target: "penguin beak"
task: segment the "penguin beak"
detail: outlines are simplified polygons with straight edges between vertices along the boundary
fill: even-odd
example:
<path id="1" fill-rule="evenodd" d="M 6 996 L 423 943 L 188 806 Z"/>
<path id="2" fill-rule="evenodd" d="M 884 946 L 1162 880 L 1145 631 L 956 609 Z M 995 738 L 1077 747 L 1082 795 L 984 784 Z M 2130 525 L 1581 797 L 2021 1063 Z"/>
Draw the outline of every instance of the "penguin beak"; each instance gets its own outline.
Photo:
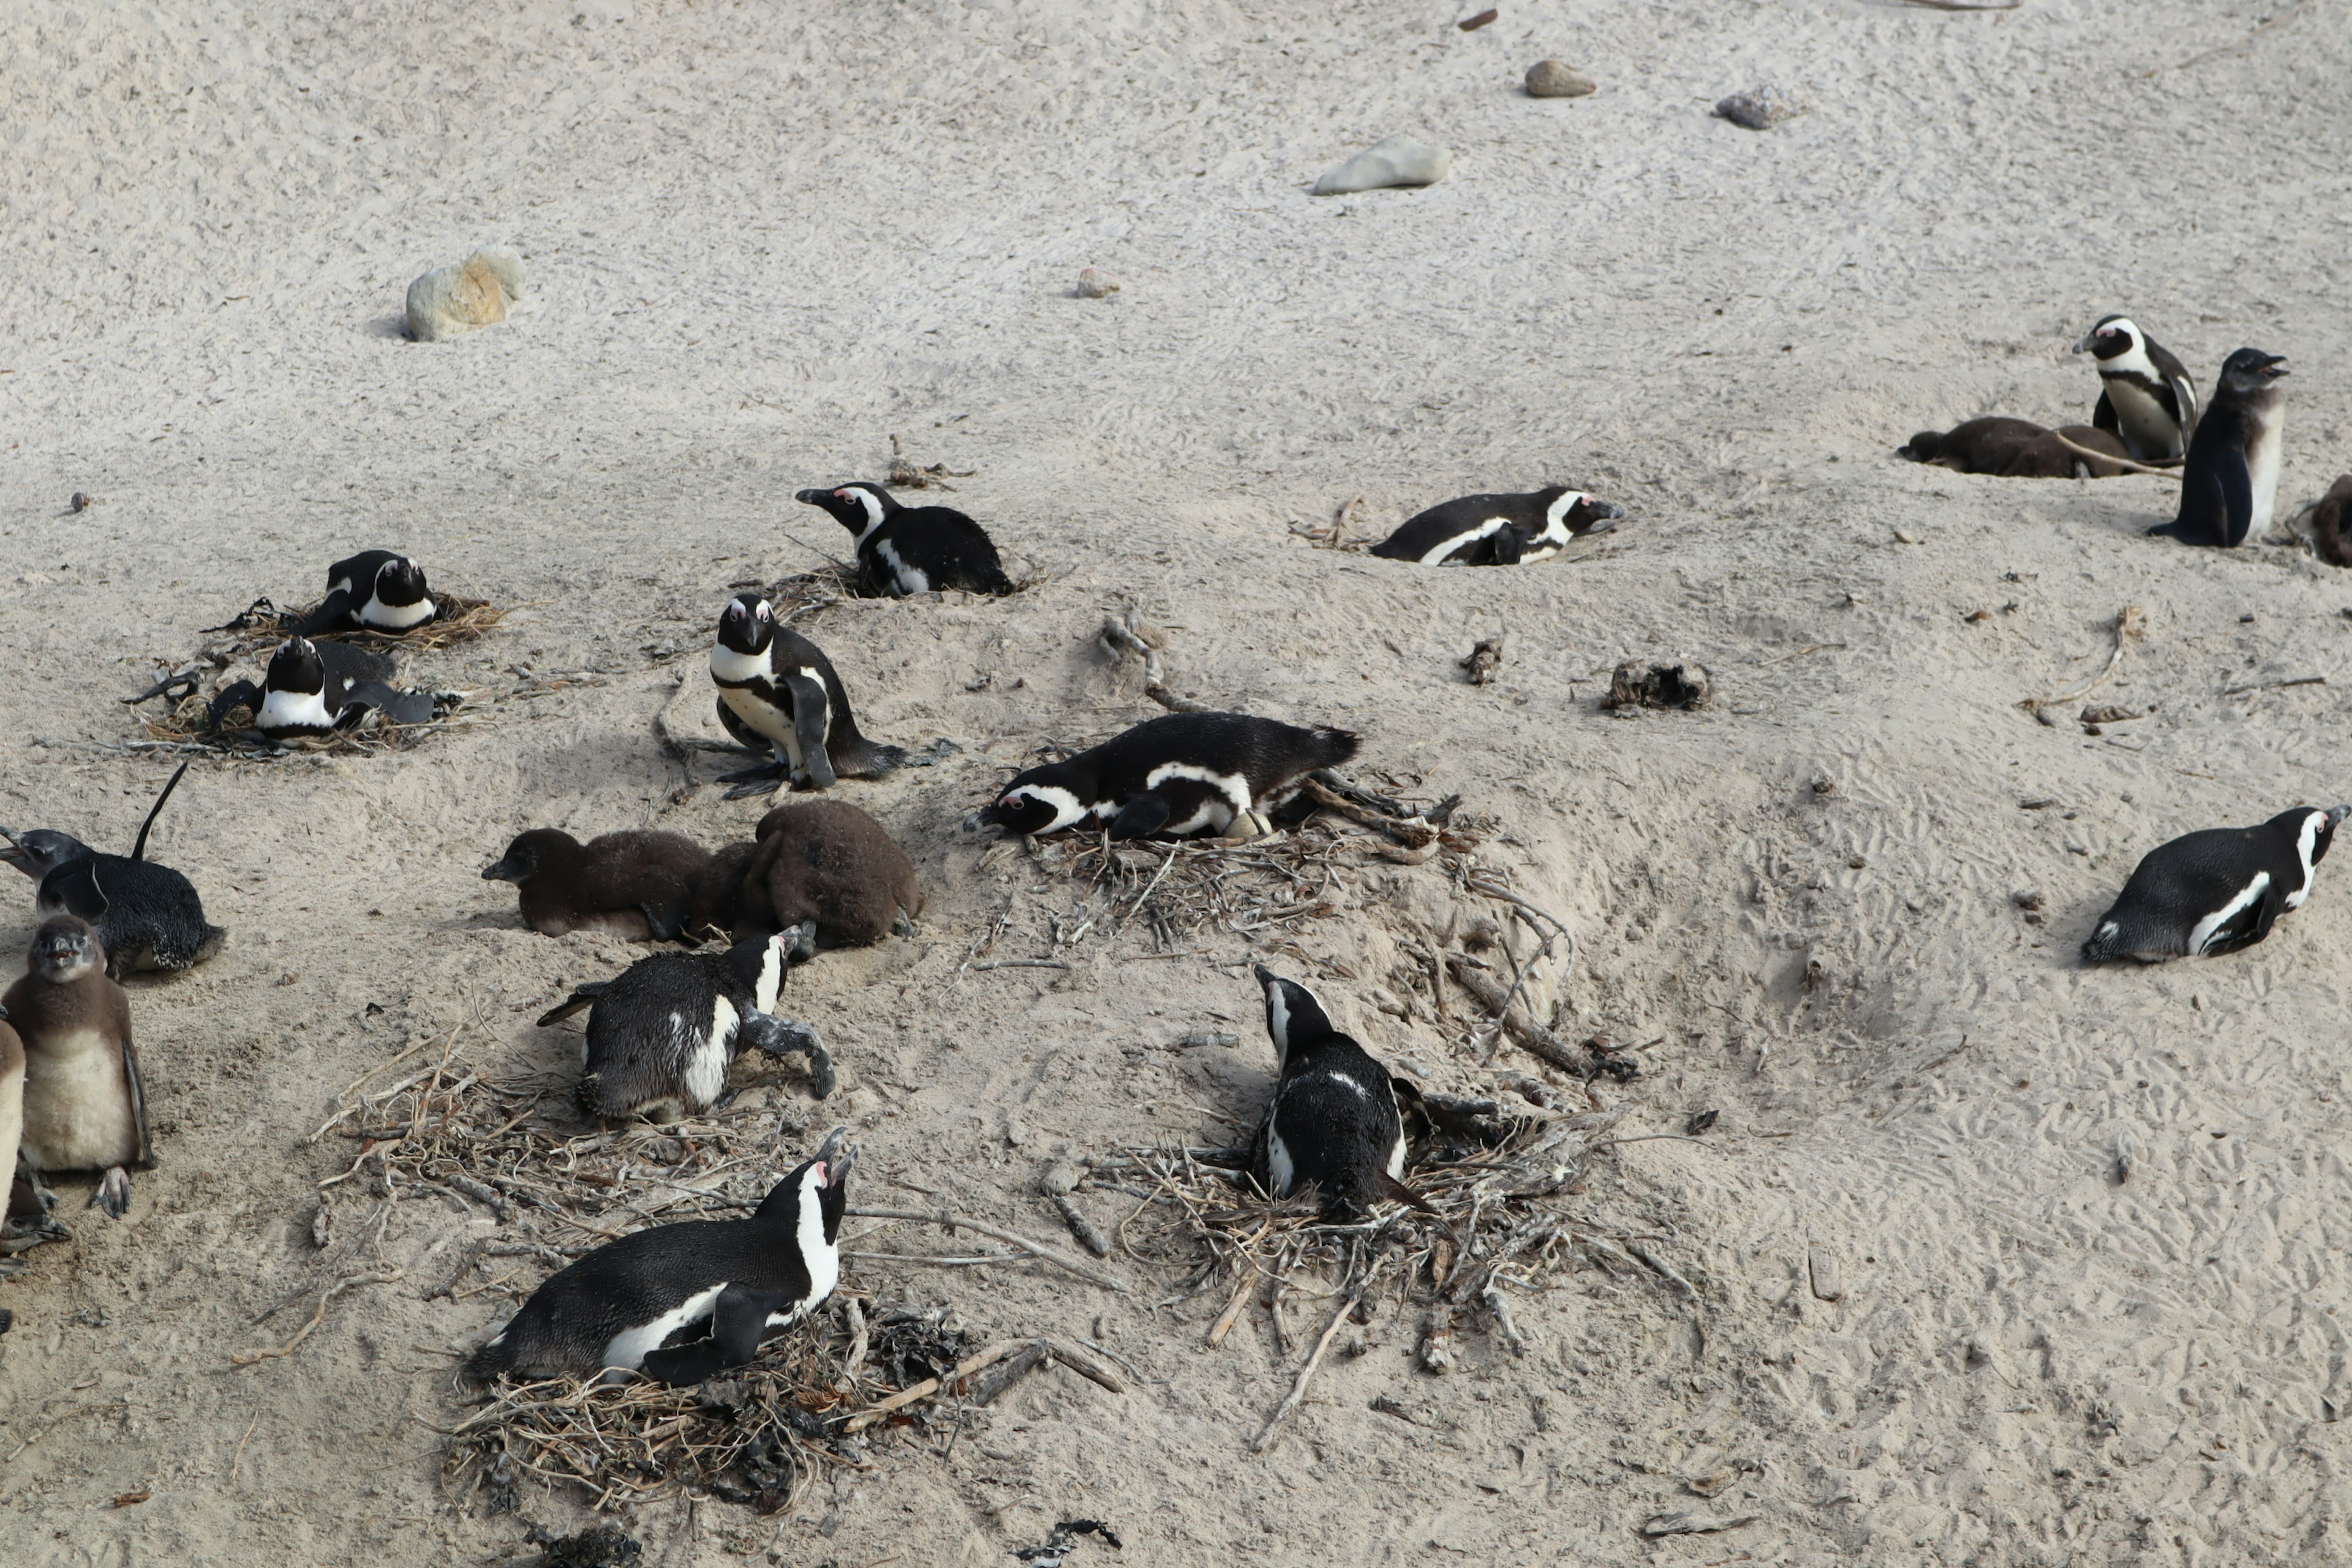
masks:
<path id="1" fill-rule="evenodd" d="M 480 874 L 482 879 L 518 882 L 521 879 L 516 869 L 508 859 L 503 858 L 485 868 Z"/>
<path id="2" fill-rule="evenodd" d="M 798 490 L 794 498 L 799 503 L 821 506 L 834 493 L 820 489 L 811 488 Z"/>
<path id="3" fill-rule="evenodd" d="M 1277 977 L 1265 966 L 1260 964 L 1253 966 L 1254 974 L 1263 987 L 1271 987 L 1277 983 Z"/>
<path id="4" fill-rule="evenodd" d="M 2084 336 L 2073 346 L 2073 353 L 2079 353 L 2092 351 L 2095 346 L 2098 334 L 2095 332 Z"/>
<path id="5" fill-rule="evenodd" d="M 832 1168 L 848 1137 L 849 1129 L 845 1125 L 835 1127 L 828 1135 L 817 1152 L 816 1158 Z"/>
<path id="6" fill-rule="evenodd" d="M 2341 824 L 2347 816 L 2352 816 L 2352 805 L 2339 805 L 2329 809 L 2327 815 L 2329 825 L 2331 830 Z"/>

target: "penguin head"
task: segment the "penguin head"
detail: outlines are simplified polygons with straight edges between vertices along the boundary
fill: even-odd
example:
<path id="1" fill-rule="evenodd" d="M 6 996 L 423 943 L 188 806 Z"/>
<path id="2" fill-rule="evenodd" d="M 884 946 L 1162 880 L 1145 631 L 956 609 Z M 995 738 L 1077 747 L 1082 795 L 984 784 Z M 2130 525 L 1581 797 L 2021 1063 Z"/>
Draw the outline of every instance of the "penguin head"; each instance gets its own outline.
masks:
<path id="1" fill-rule="evenodd" d="M 418 605 L 426 599 L 428 592 L 425 574 L 411 559 L 395 555 L 381 563 L 375 574 L 373 596 L 376 602 L 391 607 L 405 607 Z"/>
<path id="2" fill-rule="evenodd" d="M 2273 818 L 2267 826 L 2282 832 L 2295 844 L 2299 856 L 2305 864 L 2315 867 L 2331 847 L 2333 834 L 2347 814 L 2352 816 L 2352 805 L 2338 805 L 2333 808 L 2298 807 Z"/>
<path id="3" fill-rule="evenodd" d="M 519 886 L 562 860 L 576 858 L 580 846 L 569 834 L 558 829 L 545 828 L 526 831 L 511 840 L 503 856 L 481 871 L 482 879 L 506 881 Z"/>
<path id="4" fill-rule="evenodd" d="M 719 638 L 720 645 L 737 653 L 751 655 L 764 653 L 773 640 L 776 626 L 772 606 L 763 595 L 748 590 L 731 600 L 719 619 Z"/>
<path id="5" fill-rule="evenodd" d="M 1318 999 L 1302 984 L 1278 977 L 1262 964 L 1253 970 L 1265 993 L 1268 1032 L 1280 1061 L 1286 1062 L 1294 1046 L 1336 1032 Z"/>
<path id="6" fill-rule="evenodd" d="M 756 1219 L 798 1231 L 801 1216 L 813 1206 L 822 1217 L 824 1237 L 828 1246 L 836 1242 L 846 1203 L 846 1179 L 858 1156 L 856 1149 L 844 1150 L 849 1129 L 838 1126 L 830 1133 L 814 1156 L 793 1168 L 771 1191 L 756 1211 Z"/>
<path id="7" fill-rule="evenodd" d="M 1018 775 L 979 816 L 981 822 L 1021 836 L 1055 831 L 1076 823 L 1088 815 L 1088 809 L 1073 790 L 1050 780 L 1049 770 L 1040 768 Z"/>
<path id="8" fill-rule="evenodd" d="M 69 836 L 57 830 L 37 829 L 17 833 L 0 826 L 0 837 L 8 840 L 8 847 L 0 848 L 0 859 L 37 880 L 58 866 L 93 854 L 89 848 Z"/>
<path id="9" fill-rule="evenodd" d="M 274 651 L 268 665 L 264 684 L 268 690 L 294 693 L 323 693 L 325 682 L 324 665 L 316 645 L 310 640 L 299 637 L 288 639 Z"/>
<path id="10" fill-rule="evenodd" d="M 2283 357 L 2247 346 L 2232 353 L 2223 363 L 2220 378 L 2221 386 L 2232 393 L 2242 395 L 2255 393 L 2273 384 L 2277 379 L 2287 374 Z"/>
<path id="11" fill-rule="evenodd" d="M 1609 531 L 1625 516 L 1622 508 L 1567 487 L 1547 487 L 1539 493 L 1544 508 L 1548 532 L 1562 532 L 1571 538 Z"/>
<path id="12" fill-rule="evenodd" d="M 94 970 L 103 968 L 105 952 L 93 927 L 74 915 L 58 915 L 45 921 L 37 931 L 28 956 L 27 971 L 57 984 L 71 984 Z"/>
<path id="13" fill-rule="evenodd" d="M 2074 353 L 2092 353 L 2104 365 L 2136 353 L 2144 353 L 2145 336 L 2131 320 L 2119 314 L 2112 314 L 2101 319 L 2086 335 L 2074 345 Z"/>
<path id="14" fill-rule="evenodd" d="M 796 500 L 824 509 L 852 533 L 861 537 L 898 508 L 895 499 L 880 486 L 860 481 L 835 487 L 808 489 L 796 492 Z"/>

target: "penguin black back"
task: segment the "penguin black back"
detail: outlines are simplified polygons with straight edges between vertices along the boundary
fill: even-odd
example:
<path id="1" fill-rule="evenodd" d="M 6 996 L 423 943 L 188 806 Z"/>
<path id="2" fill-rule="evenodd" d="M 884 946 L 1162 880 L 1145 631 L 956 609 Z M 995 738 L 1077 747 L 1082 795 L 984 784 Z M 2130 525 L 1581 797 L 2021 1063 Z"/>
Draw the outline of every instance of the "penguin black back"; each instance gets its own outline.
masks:
<path id="1" fill-rule="evenodd" d="M 592 1374 L 605 1369 L 639 1369 L 662 1383 L 685 1386 L 755 1358 L 761 1339 L 805 1317 L 830 1296 L 839 1278 L 838 1237 L 856 1151 L 841 1153 L 847 1130 L 836 1128 L 815 1155 L 782 1177 L 747 1220 L 693 1221 L 643 1229 L 593 1250 L 549 1279 L 467 1364 L 469 1377 L 480 1384 L 508 1373 L 529 1378 Z"/>
<path id="2" fill-rule="evenodd" d="M 1559 554 L 1573 539 L 1609 531 L 1625 515 L 1621 508 L 1567 487 L 1555 486 L 1523 494 L 1478 494 L 1448 500 L 1415 515 L 1370 552 L 1383 558 L 1412 561 L 1427 565 L 1448 563 L 1497 565 L 1532 563 Z"/>
<path id="3" fill-rule="evenodd" d="M 751 750 L 772 752 L 777 764 L 727 776 L 728 780 L 777 778 L 819 789 L 831 787 L 840 777 L 880 777 L 905 763 L 905 752 L 868 741 L 858 731 L 844 685 L 831 662 L 814 643 L 776 621 L 772 605 L 761 595 L 748 591 L 736 596 L 723 612 L 710 661 L 711 677 L 718 689 L 718 718 L 730 735 Z M 730 792 L 730 799 L 757 792 L 754 786 Z"/>
<path id="4" fill-rule="evenodd" d="M 398 635 L 434 620 L 438 612 L 421 568 L 411 559 L 390 551 L 370 550 L 333 563 L 327 572 L 327 596 L 296 628 L 297 636 L 310 637 L 328 631 L 364 630 Z"/>
<path id="5" fill-rule="evenodd" d="M 2276 381 L 2286 374 L 2283 357 L 2243 347 L 2225 360 L 2210 402 L 2189 443 L 2178 514 L 2172 522 L 2149 529 L 2148 532 L 2198 546 L 2233 547 L 2271 526 L 2283 454 L 2284 395 Z"/>
<path id="6" fill-rule="evenodd" d="M 959 510 L 943 506 L 906 507 L 881 486 L 860 481 L 832 488 L 810 488 L 796 492 L 797 500 L 826 510 L 855 537 L 861 593 L 898 597 L 950 588 L 999 596 L 1015 591 L 1003 571 L 994 542 L 978 522 Z"/>
<path id="7" fill-rule="evenodd" d="M 2082 950 L 2086 961 L 2096 963 L 2127 956 L 2149 963 L 2179 956 L 2211 956 L 2236 951 L 2264 940 L 2279 914 L 2299 908 L 2309 895 L 2315 866 L 2328 851 L 2334 832 L 2352 806 L 2298 807 L 2251 828 L 2210 829 L 2189 834 L 2158 847 L 2140 860 L 2114 905 L 2104 914 Z"/>
<path id="8" fill-rule="evenodd" d="M 1260 964 L 1254 972 L 1264 992 L 1268 1033 L 1281 1064 L 1275 1092 L 1259 1130 L 1255 1149 L 1257 1173 L 1269 1194 L 1286 1197 L 1310 1183 L 1318 1188 L 1328 1215 L 1359 1217 L 1383 1197 L 1412 1194 L 1400 1192 L 1407 1147 L 1403 1124 L 1390 1075 L 1355 1039 L 1337 1029 L 1312 992 L 1299 983 L 1280 978 Z"/>
<path id="9" fill-rule="evenodd" d="M 2094 354 L 2103 388 L 2093 413 L 2092 427 L 2118 437 L 2128 458 L 2143 463 L 2166 463 L 2182 458 L 2200 416 L 2194 384 L 2181 361 L 2151 339 L 2127 316 L 2110 315 L 2101 319 L 2074 350 Z"/>
<path id="10" fill-rule="evenodd" d="M 143 970 L 182 971 L 215 955 L 226 939 L 226 931 L 205 921 L 200 897 L 185 875 L 143 859 L 147 839 L 158 814 L 188 769 L 184 762 L 160 793 L 141 828 L 129 858 L 96 851 L 63 832 L 38 828 L 20 833 L 0 826 L 0 837 L 9 841 L 0 858 L 36 879 L 36 910 L 43 919 L 63 912 L 91 924 L 106 952 L 110 977 Z"/>
<path id="11" fill-rule="evenodd" d="M 1360 740 L 1353 732 L 1329 728 L 1307 729 L 1244 713 L 1174 713 L 1148 721 L 1084 752 L 1019 773 L 980 814 L 981 820 L 1018 835 L 1053 832 L 1089 819 L 1107 825 L 1113 838 L 1226 832 L 1239 818 L 1269 811 L 1286 801 L 1307 773 L 1344 763 L 1355 755 Z"/>

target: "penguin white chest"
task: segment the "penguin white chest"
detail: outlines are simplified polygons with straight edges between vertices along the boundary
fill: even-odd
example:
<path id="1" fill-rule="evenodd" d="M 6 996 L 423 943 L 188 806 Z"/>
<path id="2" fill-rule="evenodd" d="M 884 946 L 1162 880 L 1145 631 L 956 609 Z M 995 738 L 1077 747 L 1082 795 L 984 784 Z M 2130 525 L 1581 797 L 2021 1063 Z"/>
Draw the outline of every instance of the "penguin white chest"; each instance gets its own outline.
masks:
<path id="1" fill-rule="evenodd" d="M 2147 449 L 2178 454 L 2180 445 L 2177 421 L 2147 386 L 2136 380 L 2119 376 L 2106 380 L 2105 387 L 2119 425 L 2133 439 L 2133 445 Z"/>
<path id="2" fill-rule="evenodd" d="M 44 1040 L 39 1049 L 26 1051 L 20 1152 L 36 1171 L 98 1170 L 128 1163 L 137 1157 L 137 1129 L 125 1082 L 123 1065 L 112 1043 L 93 1029 Z"/>
<path id="3" fill-rule="evenodd" d="M 434 602 L 428 597 L 411 605 L 394 605 L 373 599 L 362 609 L 360 617 L 363 625 L 375 628 L 392 631 L 405 631 L 431 619 L 436 611 Z"/>
<path id="4" fill-rule="evenodd" d="M 928 593 L 931 587 L 926 572 L 904 563 L 891 541 L 884 540 L 876 544 L 875 552 L 886 568 L 896 593 L 901 597 Z"/>
<path id="5" fill-rule="evenodd" d="M 691 1296 L 675 1308 L 646 1323 L 625 1330 L 609 1341 L 602 1355 L 604 1367 L 634 1370 L 640 1368 L 646 1355 L 659 1347 L 674 1332 L 710 1315 L 726 1284 L 722 1282 Z"/>
<path id="6" fill-rule="evenodd" d="M 682 1036 L 691 1040 L 683 1072 L 684 1086 L 695 1107 L 706 1106 L 714 1101 L 724 1086 L 731 1057 L 730 1047 L 740 1021 L 737 1010 L 726 997 L 716 998 L 707 1032 L 688 1030 L 683 1016 L 672 1014 L 673 1024 Z"/>
<path id="7" fill-rule="evenodd" d="M 2276 491 L 2282 466 L 2283 440 L 2283 419 L 2276 413 L 2255 425 L 2250 436 L 2246 454 L 2252 494 L 2252 511 L 2247 538 L 2257 542 L 2269 530 L 2273 519 Z"/>
<path id="8" fill-rule="evenodd" d="M 273 689 L 267 692 L 256 719 L 257 726 L 266 731 L 296 731 L 324 732 L 333 728 L 334 716 L 327 708 L 322 692 L 291 692 Z"/>

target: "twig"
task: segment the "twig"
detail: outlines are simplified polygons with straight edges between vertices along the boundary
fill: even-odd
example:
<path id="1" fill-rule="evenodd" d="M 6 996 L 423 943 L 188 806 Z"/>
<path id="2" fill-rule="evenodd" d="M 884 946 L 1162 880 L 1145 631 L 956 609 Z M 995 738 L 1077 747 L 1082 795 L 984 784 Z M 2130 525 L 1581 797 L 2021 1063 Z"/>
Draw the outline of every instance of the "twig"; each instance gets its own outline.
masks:
<path id="1" fill-rule="evenodd" d="M 2047 432 L 2063 447 L 2080 456 L 2099 461 L 2112 463 L 2127 471 L 2170 478 L 2177 483 L 2183 481 L 2181 473 L 2171 468 L 2153 466 L 2085 447 L 2071 440 L 2056 430 Z M 1925 0 L 1909 0 L 1915 5 Z"/>
<path id="2" fill-rule="evenodd" d="M 2116 642 L 2105 665 L 2087 684 L 2073 693 L 2052 697 L 2024 699 L 2017 705 L 2032 713 L 2038 721 L 2056 728 L 2055 721 L 2043 716 L 2042 709 L 2062 707 L 2081 700 L 2107 682 L 2116 673 L 2129 638 L 2142 635 L 2145 618 L 2144 613 L 2137 605 L 2126 605 L 2118 613 L 2114 628 Z"/>
<path id="3" fill-rule="evenodd" d="M 1108 1257 L 1110 1250 L 1109 1243 L 1065 1193 L 1051 1194 L 1051 1201 L 1077 1241 L 1097 1258 Z"/>
<path id="4" fill-rule="evenodd" d="M 2261 690 L 2279 689 L 2311 685 L 2323 685 L 2327 683 L 2325 675 L 2275 681 L 2258 682 L 2224 689 L 2223 697 Z"/>
<path id="5" fill-rule="evenodd" d="M 1154 701 L 1172 711 L 1192 713 L 1218 711 L 1213 706 L 1177 695 L 1165 687 L 1161 654 L 1140 637 L 1134 627 L 1131 611 L 1125 618 L 1116 614 L 1107 616 L 1099 637 L 1115 652 L 1131 653 L 1142 658 L 1145 671 L 1145 693 Z"/>
<path id="6" fill-rule="evenodd" d="M 930 1212 L 887 1209 L 850 1208 L 845 1211 L 849 1217 L 898 1220 L 937 1225 L 952 1231 L 961 1227 L 1015 1247 L 1103 1289 L 1125 1293 L 1130 1289 L 1124 1281 L 1004 1228 L 944 1211 Z"/>
<path id="7" fill-rule="evenodd" d="M 1299 1373 L 1289 1393 L 1252 1443 L 1252 1452 L 1262 1454 L 1270 1447 L 1280 1426 L 1298 1408 L 1311 1378 L 1342 1324 L 1348 1321 L 1360 1303 L 1387 1259 L 1377 1261 L 1361 1284 L 1335 1312 Z"/>
<path id="8" fill-rule="evenodd" d="M 250 1422 L 235 1451 L 226 1484 L 231 1489 L 236 1484 L 243 1454 L 258 1421 L 257 1412 Z"/>
<path id="9" fill-rule="evenodd" d="M 1699 1293 L 1689 1280 L 1664 1260 L 1642 1244 L 1629 1241 L 1624 1247 L 1627 1252 L 1664 1278 L 1676 1286 L 1686 1295 L 1696 1298 Z"/>
<path id="10" fill-rule="evenodd" d="M 894 1252 L 845 1250 L 840 1255 L 845 1258 L 858 1260 L 944 1267 L 972 1267 L 1022 1261 L 1026 1255 L 1017 1252 L 962 1257 L 905 1254 Z"/>
<path id="11" fill-rule="evenodd" d="M 993 1342 L 944 1374 L 924 1380 L 887 1397 L 850 1417 L 843 1426 L 845 1434 L 855 1434 L 871 1426 L 894 1411 L 928 1397 L 1024 1349 L 1030 1342 L 1008 1340 Z"/>
<path id="12" fill-rule="evenodd" d="M 1462 955 L 1453 954 L 1446 960 L 1455 981 L 1492 1014 L 1498 1015 L 1504 1028 L 1519 1047 L 1550 1064 L 1580 1078 L 1591 1078 L 1590 1066 L 1579 1058 L 1569 1044 L 1533 1019 L 1521 1005 L 1511 1000 L 1505 988 Z"/>
<path id="13" fill-rule="evenodd" d="M 311 1318 L 285 1342 L 275 1349 L 232 1353 L 229 1359 L 232 1365 L 244 1366 L 290 1355 L 323 1321 L 327 1307 L 336 1297 L 359 1285 L 390 1283 L 404 1278 L 400 1269 L 393 1268 L 370 1274 L 351 1276 L 331 1286 L 322 1296 Z"/>
<path id="14" fill-rule="evenodd" d="M 1903 4 L 1950 12 L 1998 11 L 2019 8 L 2023 0 L 1903 0 Z"/>
<path id="15" fill-rule="evenodd" d="M 1526 1340 L 1514 1321 L 1499 1282 L 1490 1277 L 1483 1293 L 1490 1312 L 1508 1348 L 1514 1355 L 1525 1354 Z"/>
<path id="16" fill-rule="evenodd" d="M 1067 962 L 1055 960 L 1022 959 L 1018 960 L 996 961 L 971 965 L 975 972 L 986 972 L 1003 969 L 1038 968 L 1069 971 L 1072 967 Z"/>
<path id="17" fill-rule="evenodd" d="M 2307 7 L 2311 0 L 2299 0 L 2294 5 L 2258 26 L 2243 38 L 2234 43 L 2210 49 L 2169 68 L 2158 67 L 2147 71 L 2143 79 L 2153 78 L 2167 69 L 2185 69 L 2251 45 L 2262 34 L 2291 19 Z"/>

